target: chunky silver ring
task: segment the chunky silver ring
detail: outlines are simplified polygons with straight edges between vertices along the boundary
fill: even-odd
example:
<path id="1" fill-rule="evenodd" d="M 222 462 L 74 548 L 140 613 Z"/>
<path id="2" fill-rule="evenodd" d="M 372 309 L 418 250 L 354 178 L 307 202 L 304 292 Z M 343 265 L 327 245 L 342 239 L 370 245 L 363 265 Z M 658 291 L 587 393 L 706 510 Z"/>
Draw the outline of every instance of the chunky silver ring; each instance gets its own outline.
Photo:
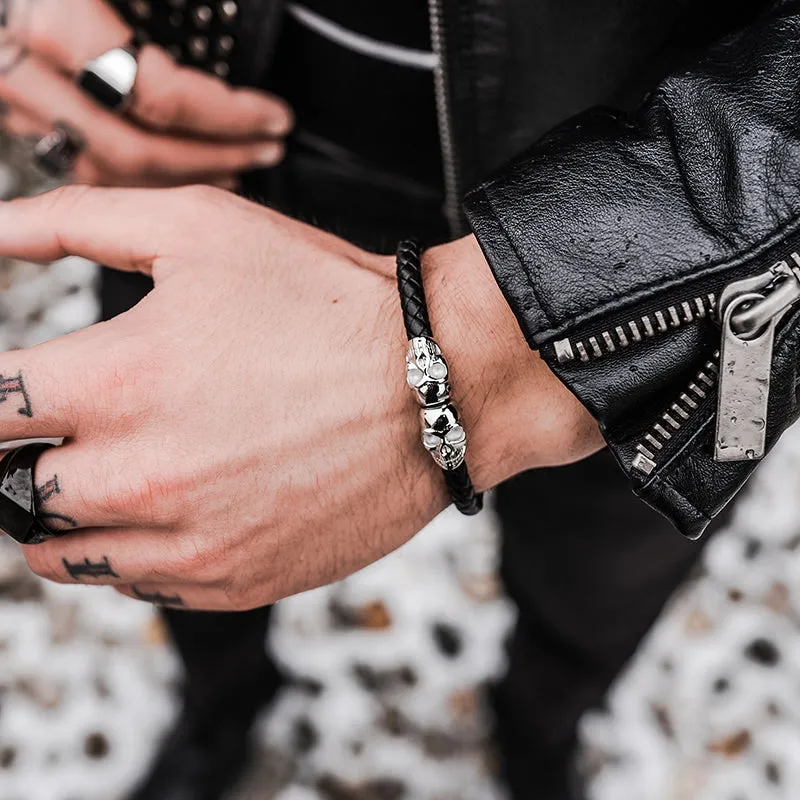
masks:
<path id="1" fill-rule="evenodd" d="M 34 146 L 34 156 L 36 164 L 45 172 L 53 178 L 63 178 L 71 171 L 77 158 L 85 148 L 86 144 L 84 139 L 75 129 L 63 122 L 55 122 L 52 131 L 40 139 Z"/>
<path id="2" fill-rule="evenodd" d="M 130 103 L 138 73 L 138 49 L 133 43 L 127 46 L 114 48 L 87 62 L 77 79 L 78 86 L 102 106 L 116 113 L 123 113 Z"/>

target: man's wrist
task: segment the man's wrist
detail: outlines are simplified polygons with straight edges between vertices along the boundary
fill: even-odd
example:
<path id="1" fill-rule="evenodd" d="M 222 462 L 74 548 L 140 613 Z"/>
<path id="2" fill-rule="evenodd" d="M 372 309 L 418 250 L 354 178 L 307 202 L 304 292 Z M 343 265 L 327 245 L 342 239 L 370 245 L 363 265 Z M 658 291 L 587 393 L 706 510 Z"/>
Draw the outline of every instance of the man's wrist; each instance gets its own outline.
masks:
<path id="1" fill-rule="evenodd" d="M 554 375 L 538 354 L 530 349 L 509 306 L 503 296 L 474 236 L 469 236 L 451 243 L 431 249 L 424 254 L 423 273 L 434 335 L 450 364 L 454 396 L 459 406 L 469 440 L 467 458 L 476 489 L 483 491 L 524 470 L 536 466 L 569 462 L 585 456 L 603 445 L 595 422 L 579 402 Z"/>

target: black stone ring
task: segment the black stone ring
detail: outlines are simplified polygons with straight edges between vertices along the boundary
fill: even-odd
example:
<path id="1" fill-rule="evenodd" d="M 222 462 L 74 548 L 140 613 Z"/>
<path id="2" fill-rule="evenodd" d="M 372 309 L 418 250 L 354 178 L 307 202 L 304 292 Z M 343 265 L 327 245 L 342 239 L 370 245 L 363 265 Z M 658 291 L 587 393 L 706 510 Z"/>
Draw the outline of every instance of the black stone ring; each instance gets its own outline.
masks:
<path id="1" fill-rule="evenodd" d="M 99 104 L 114 113 L 124 113 L 131 100 L 138 72 L 138 62 L 139 48 L 136 41 L 132 41 L 127 46 L 113 48 L 86 63 L 76 80 L 79 87 Z"/>
<path id="2" fill-rule="evenodd" d="M 35 468 L 40 456 L 54 445 L 46 444 L 29 444 L 9 451 L 0 462 L 0 530 L 24 545 L 39 544 L 59 535 L 48 529 L 38 517 L 36 506 Z"/>
<path id="3" fill-rule="evenodd" d="M 63 122 L 56 122 L 51 133 L 48 134 L 34 144 L 34 158 L 37 165 L 52 178 L 63 178 L 71 171 L 77 158 L 85 148 L 86 144 L 84 139 L 75 129 Z"/>

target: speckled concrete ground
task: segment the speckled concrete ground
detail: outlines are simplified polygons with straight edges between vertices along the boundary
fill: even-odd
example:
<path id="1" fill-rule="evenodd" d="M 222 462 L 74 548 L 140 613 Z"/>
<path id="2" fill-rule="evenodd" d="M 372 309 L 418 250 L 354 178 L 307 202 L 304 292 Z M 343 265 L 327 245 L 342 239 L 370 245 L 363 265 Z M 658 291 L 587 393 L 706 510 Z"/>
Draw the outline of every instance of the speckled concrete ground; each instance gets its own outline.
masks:
<path id="1" fill-rule="evenodd" d="M 491 514 L 469 521 L 447 513 L 404 549 L 344 582 L 282 603 L 270 646 L 305 688 L 288 689 L 259 727 L 262 752 L 236 800 L 493 800 L 503 795 L 492 781 L 485 712 L 478 687 L 502 669 L 500 642 L 514 615 L 499 591 L 494 573 L 497 534 Z M 593 800 L 770 800 L 800 797 L 800 448 L 800 430 L 794 430 L 763 467 L 729 529 L 708 548 L 702 577 L 683 588 L 609 698 L 608 712 L 584 720 L 585 763 L 593 778 L 590 789 Z M 0 540 L 0 800 L 113 800 L 122 796 L 144 767 L 173 714 L 177 665 L 151 609 L 102 589 L 49 586 L 28 573 L 13 543 Z M 74 259 L 46 268 L 0 263 L 0 348 L 26 346 L 90 322 L 96 314 L 93 265 Z M 10 157 L 0 144 L 0 198 L 38 186 L 38 177 L 2 166 Z"/>

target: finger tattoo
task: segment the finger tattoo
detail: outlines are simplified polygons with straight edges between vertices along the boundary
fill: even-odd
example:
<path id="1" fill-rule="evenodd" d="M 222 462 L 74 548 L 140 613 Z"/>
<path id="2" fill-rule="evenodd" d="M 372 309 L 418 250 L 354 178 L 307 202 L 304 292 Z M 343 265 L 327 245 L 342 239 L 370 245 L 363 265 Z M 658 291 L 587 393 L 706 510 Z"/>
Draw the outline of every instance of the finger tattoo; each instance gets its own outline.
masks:
<path id="1" fill-rule="evenodd" d="M 149 593 L 139 590 L 135 584 L 131 586 L 132 591 L 137 598 L 143 601 L 162 606 L 181 607 L 185 605 L 180 596 L 176 595 L 168 596 L 159 592 Z"/>
<path id="2" fill-rule="evenodd" d="M 107 556 L 104 556 L 102 561 L 98 562 L 91 562 L 88 557 L 82 562 L 72 564 L 65 558 L 61 558 L 67 573 L 74 579 L 79 580 L 85 578 L 99 578 L 106 577 L 121 578 L 113 568 Z"/>
<path id="3" fill-rule="evenodd" d="M 9 395 L 15 395 L 14 399 L 18 404 L 18 413 L 22 416 L 33 417 L 32 405 L 25 384 L 22 373 L 13 378 L 0 375 L 0 403 L 4 403 L 9 399 Z"/>
<path id="4" fill-rule="evenodd" d="M 58 476 L 54 475 L 53 477 L 41 486 L 36 487 L 36 498 L 39 518 L 45 521 L 59 521 L 73 528 L 77 528 L 78 524 L 76 520 L 69 516 L 50 511 L 42 511 L 41 507 L 45 505 L 52 497 L 61 493 L 61 488 Z"/>

